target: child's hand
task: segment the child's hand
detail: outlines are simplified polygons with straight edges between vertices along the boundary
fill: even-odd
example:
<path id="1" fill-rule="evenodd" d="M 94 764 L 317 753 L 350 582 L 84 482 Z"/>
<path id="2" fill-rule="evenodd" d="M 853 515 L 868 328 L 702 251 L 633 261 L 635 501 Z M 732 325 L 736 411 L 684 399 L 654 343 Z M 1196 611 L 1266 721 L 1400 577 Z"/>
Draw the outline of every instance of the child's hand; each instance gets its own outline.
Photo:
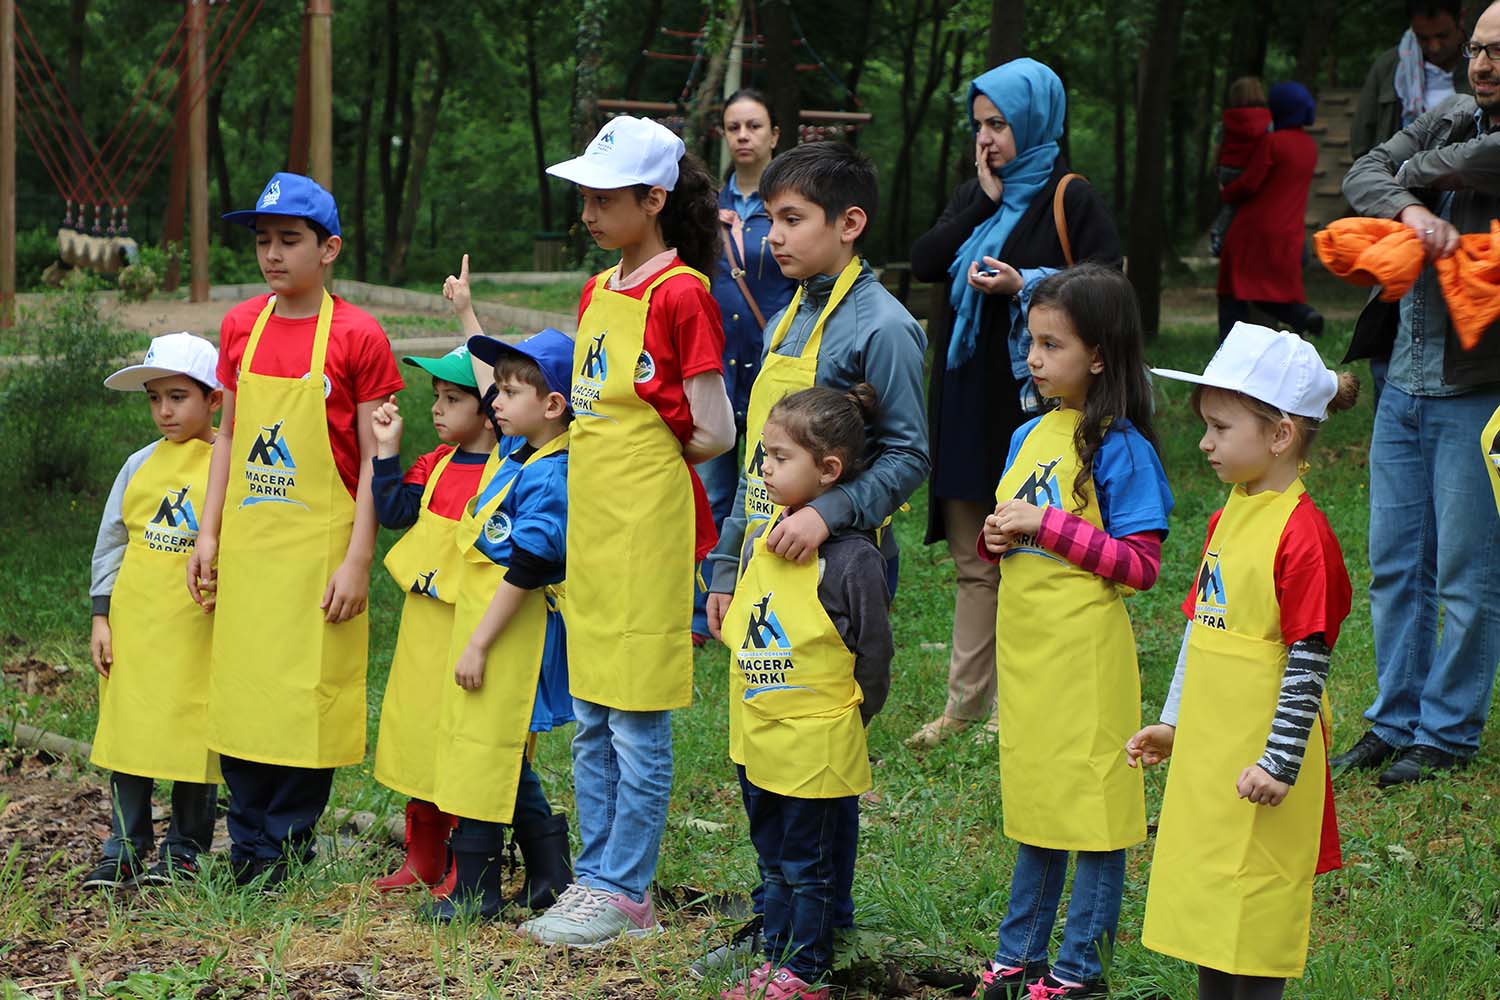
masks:
<path id="1" fill-rule="evenodd" d="M 997 556 L 1001 555 L 1008 550 L 1012 536 L 1002 528 L 1000 519 L 1001 505 L 997 505 L 993 513 L 986 517 L 982 531 L 982 535 L 985 547 L 992 554 Z"/>
<path id="2" fill-rule="evenodd" d="M 1237 791 L 1240 798 L 1248 799 L 1251 803 L 1272 806 L 1280 805 L 1290 790 L 1290 785 L 1273 777 L 1256 763 L 1244 769 L 1237 781 Z"/>
<path id="3" fill-rule="evenodd" d="M 789 516 L 783 517 L 767 536 L 767 546 L 768 550 L 790 561 L 805 562 L 814 557 L 819 548 L 830 536 L 830 530 L 820 514 L 813 507 L 804 507 Z"/>
<path id="4" fill-rule="evenodd" d="M 100 676 L 108 678 L 112 664 L 112 636 L 108 617 L 104 615 L 93 615 L 90 646 L 93 665 Z"/>
<path id="5" fill-rule="evenodd" d="M 486 653 L 468 643 L 461 653 L 455 666 L 455 682 L 462 688 L 469 691 L 477 691 L 482 686 L 485 670 Z"/>
<path id="6" fill-rule="evenodd" d="M 217 572 L 215 564 L 217 553 L 217 538 L 200 530 L 188 561 L 186 573 L 188 590 L 191 597 L 207 613 L 212 612 L 215 603 Z"/>
<path id="7" fill-rule="evenodd" d="M 1132 767 L 1141 766 L 1153 766 L 1160 763 L 1171 755 L 1175 738 L 1175 727 L 1160 723 L 1144 727 L 1127 741 L 1125 748 L 1128 757 L 1127 764 Z"/>
<path id="8" fill-rule="evenodd" d="M 372 427 L 377 446 L 377 457 L 384 458 L 394 457 L 399 451 L 399 446 L 404 427 L 395 395 L 391 396 L 372 412 Z"/>
<path id="9" fill-rule="evenodd" d="M 723 642 L 723 638 L 721 633 L 724 616 L 732 599 L 732 594 L 711 592 L 707 594 L 705 608 L 707 623 L 711 636 L 718 641 Z"/>
<path id="10" fill-rule="evenodd" d="M 365 610 L 368 595 L 369 579 L 369 566 L 345 559 L 336 569 L 329 580 L 320 607 L 325 613 L 325 623 L 336 624 L 350 620 Z"/>
<path id="11" fill-rule="evenodd" d="M 1014 499 L 998 505 L 993 516 L 997 518 L 1000 530 L 1013 537 L 1019 535 L 1035 536 L 1039 531 L 1042 523 L 1043 509 L 1023 500 Z"/>
<path id="12" fill-rule="evenodd" d="M 463 316 L 466 310 L 470 309 L 472 300 L 469 282 L 469 256 L 465 253 L 462 258 L 458 276 L 450 275 L 445 278 L 443 286 L 443 295 L 450 301 L 455 315 Z"/>

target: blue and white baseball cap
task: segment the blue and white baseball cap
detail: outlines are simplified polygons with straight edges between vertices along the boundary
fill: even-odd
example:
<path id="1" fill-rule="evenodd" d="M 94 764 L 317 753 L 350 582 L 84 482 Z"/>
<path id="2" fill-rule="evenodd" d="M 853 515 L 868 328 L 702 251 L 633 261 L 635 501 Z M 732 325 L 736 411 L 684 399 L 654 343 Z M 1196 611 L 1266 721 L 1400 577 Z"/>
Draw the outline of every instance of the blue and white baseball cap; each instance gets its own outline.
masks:
<path id="1" fill-rule="evenodd" d="M 547 173 L 586 187 L 601 190 L 612 190 L 642 184 L 661 187 L 670 193 L 678 181 L 678 163 L 685 151 L 683 140 L 664 126 L 651 119 L 619 116 L 606 123 L 581 156 L 547 167 Z"/>
<path id="2" fill-rule="evenodd" d="M 508 343 L 483 334 L 472 335 L 467 343 L 478 387 L 482 396 L 494 383 L 493 366 L 503 353 L 522 355 L 535 361 L 542 372 L 550 391 L 560 393 L 566 400 L 571 394 L 574 341 L 572 337 L 553 328 L 544 329 L 516 343 Z"/>
<path id="3" fill-rule="evenodd" d="M 286 172 L 277 172 L 262 191 L 254 209 L 224 213 L 223 219 L 254 228 L 258 215 L 267 214 L 300 217 L 320 225 L 332 235 L 341 235 L 337 206 L 333 196 L 315 181 L 304 175 Z"/>
<path id="4" fill-rule="evenodd" d="M 184 331 L 154 337 L 141 363 L 120 369 L 105 379 L 104 385 L 108 388 L 123 391 L 144 391 L 147 382 L 178 374 L 185 375 L 213 389 L 221 388 L 216 372 L 218 357 L 217 349 L 208 340 Z"/>

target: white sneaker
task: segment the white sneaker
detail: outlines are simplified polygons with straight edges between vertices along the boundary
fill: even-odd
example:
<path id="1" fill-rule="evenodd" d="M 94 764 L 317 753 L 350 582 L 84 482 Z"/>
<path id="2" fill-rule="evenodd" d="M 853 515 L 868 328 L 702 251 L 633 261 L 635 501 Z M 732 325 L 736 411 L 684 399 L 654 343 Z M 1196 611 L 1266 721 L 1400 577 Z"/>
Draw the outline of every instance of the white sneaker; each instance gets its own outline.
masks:
<path id="1" fill-rule="evenodd" d="M 599 947 L 621 937 L 643 937 L 659 933 L 664 929 L 657 920 L 652 900 L 649 893 L 643 903 L 637 903 L 622 894 L 581 886 L 570 886 L 564 897 L 542 915 L 522 925 L 522 932 L 541 944 L 586 948 Z"/>

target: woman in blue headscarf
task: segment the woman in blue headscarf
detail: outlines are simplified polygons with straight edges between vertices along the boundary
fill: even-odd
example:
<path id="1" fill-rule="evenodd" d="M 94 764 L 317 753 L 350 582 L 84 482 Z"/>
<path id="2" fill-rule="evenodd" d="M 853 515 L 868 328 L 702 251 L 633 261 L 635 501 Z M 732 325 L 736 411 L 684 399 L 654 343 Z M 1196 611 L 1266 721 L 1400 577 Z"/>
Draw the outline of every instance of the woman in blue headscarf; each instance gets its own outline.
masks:
<path id="1" fill-rule="evenodd" d="M 1039 404 L 1032 392 L 1024 409 L 1021 395 L 1033 387 L 1025 365 L 1024 305 L 1034 281 L 1068 265 L 1054 209 L 1059 182 L 1070 173 L 1057 145 L 1064 129 L 1066 97 L 1059 77 L 1044 64 L 1023 57 L 979 75 L 969 87 L 967 105 L 974 129 L 976 177 L 960 183 L 940 218 L 911 248 L 912 272 L 918 280 L 945 283 L 948 292 L 927 330 L 934 350 L 929 396 L 930 456 L 928 544 L 946 539 L 959 573 L 946 705 L 942 714 L 910 737 L 913 746 L 928 746 L 989 716 L 994 700 L 997 567 L 979 557 L 975 546 L 986 515 L 990 513 L 1012 434 Z M 1109 209 L 1086 181 L 1075 175 L 1062 191 L 1063 224 L 1073 263 L 1090 260 L 1119 266 L 1120 242 Z"/>

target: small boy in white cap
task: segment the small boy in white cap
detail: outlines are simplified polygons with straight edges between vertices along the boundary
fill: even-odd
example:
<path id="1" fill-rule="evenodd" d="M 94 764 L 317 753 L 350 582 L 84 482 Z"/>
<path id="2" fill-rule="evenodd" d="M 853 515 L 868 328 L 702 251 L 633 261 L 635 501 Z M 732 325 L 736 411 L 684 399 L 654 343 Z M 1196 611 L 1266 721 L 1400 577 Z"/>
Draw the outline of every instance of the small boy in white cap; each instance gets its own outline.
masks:
<path id="1" fill-rule="evenodd" d="M 1200 999 L 1280 998 L 1286 977 L 1301 976 L 1306 962 L 1314 874 L 1341 866 L 1328 771 L 1326 719 L 1321 712 L 1331 650 L 1350 608 L 1351 589 L 1338 541 L 1301 482 L 1306 454 L 1326 413 L 1352 407 L 1359 389 L 1353 375 L 1329 372 L 1313 346 L 1295 335 L 1237 322 L 1202 375 L 1153 368 L 1163 378 L 1194 383 L 1190 404 L 1206 425 L 1200 448 L 1221 480 L 1234 485 L 1225 506 L 1210 518 L 1202 561 L 1183 606 L 1189 625 L 1160 723 L 1143 728 L 1125 746 L 1131 763 L 1156 764 L 1172 755 L 1154 855 L 1141 939 L 1148 948 L 1198 964 Z"/>
<path id="2" fill-rule="evenodd" d="M 92 659 L 100 678 L 99 717 L 90 761 L 111 771 L 112 832 L 98 866 L 84 878 L 84 888 L 117 887 L 142 882 L 159 884 L 196 874 L 198 855 L 210 848 L 220 772 L 218 757 L 206 743 L 208 673 L 212 623 L 184 591 L 181 581 L 197 535 L 215 432 L 213 420 L 222 400 L 215 347 L 205 339 L 182 331 L 154 338 L 142 363 L 115 372 L 104 383 L 113 390 L 144 392 L 161 438 L 130 455 L 117 476 L 104 508 L 92 561 Z M 155 846 L 150 806 L 154 781 L 173 780 L 171 823 L 155 864 L 144 868 Z"/>

